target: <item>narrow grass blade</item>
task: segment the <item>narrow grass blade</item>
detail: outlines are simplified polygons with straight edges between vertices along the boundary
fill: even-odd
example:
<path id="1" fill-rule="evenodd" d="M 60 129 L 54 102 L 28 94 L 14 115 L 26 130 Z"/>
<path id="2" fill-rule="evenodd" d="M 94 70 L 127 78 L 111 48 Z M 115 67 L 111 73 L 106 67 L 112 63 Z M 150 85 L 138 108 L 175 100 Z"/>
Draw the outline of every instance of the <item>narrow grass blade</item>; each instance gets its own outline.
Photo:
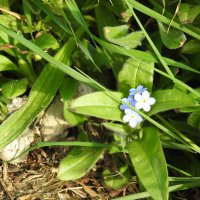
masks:
<path id="1" fill-rule="evenodd" d="M 29 148 L 27 149 L 18 156 L 15 158 L 9 161 L 11 161 L 17 159 L 22 156 L 36 149 L 38 149 L 44 147 L 62 146 L 70 146 L 81 147 L 85 147 L 102 148 L 109 149 L 113 146 L 110 144 L 106 144 L 91 142 L 84 142 L 76 141 L 74 142 L 39 142 L 35 144 Z"/>

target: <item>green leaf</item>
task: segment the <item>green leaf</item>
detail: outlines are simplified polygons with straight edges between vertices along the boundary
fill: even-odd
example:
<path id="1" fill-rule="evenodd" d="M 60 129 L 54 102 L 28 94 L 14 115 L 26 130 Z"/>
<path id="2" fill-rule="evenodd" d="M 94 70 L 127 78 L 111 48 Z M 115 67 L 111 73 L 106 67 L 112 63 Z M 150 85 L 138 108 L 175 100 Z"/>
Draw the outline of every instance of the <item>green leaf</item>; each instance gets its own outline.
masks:
<path id="1" fill-rule="evenodd" d="M 195 128 L 197 128 L 200 132 L 200 112 L 194 112 L 190 114 L 187 120 L 188 124 Z"/>
<path id="2" fill-rule="evenodd" d="M 103 1 L 101 1 L 97 4 L 99 5 L 95 8 L 95 11 L 96 19 L 98 23 L 97 22 L 98 31 L 100 38 L 104 39 L 104 27 L 109 26 L 117 26 L 118 24 L 118 23 L 113 13 L 109 11 L 109 9 L 105 6 Z"/>
<path id="3" fill-rule="evenodd" d="M 42 49 L 50 48 L 55 49 L 59 47 L 59 45 L 56 39 L 50 34 L 43 34 L 41 35 L 35 39 L 34 44 L 41 48 Z"/>
<path id="4" fill-rule="evenodd" d="M 57 176 L 61 180 L 69 181 L 70 180 L 75 180 L 80 178 L 86 174 L 95 164 L 103 155 L 104 151 L 104 148 L 81 147 L 75 147 L 60 163 Z"/>
<path id="5" fill-rule="evenodd" d="M 23 94 L 26 90 L 28 85 L 28 80 L 25 78 L 17 80 L 11 80 L 7 82 L 4 85 L 3 83 L 2 89 L 1 91 L 6 98 L 11 99 L 12 99 Z"/>
<path id="6" fill-rule="evenodd" d="M 130 126 L 122 124 L 118 124 L 110 122 L 109 122 L 102 123 L 103 126 L 109 130 L 112 131 L 116 133 L 128 135 L 132 133 L 133 131 L 133 130 Z"/>
<path id="7" fill-rule="evenodd" d="M 130 172 L 128 166 L 129 165 L 124 165 L 120 167 L 118 171 L 114 173 L 109 170 L 104 170 L 103 175 L 104 183 L 106 186 L 115 190 L 119 190 L 120 189 L 129 183 L 130 179 Z"/>
<path id="8" fill-rule="evenodd" d="M 164 45 L 168 48 L 171 49 L 175 49 L 179 48 L 183 46 L 186 40 L 186 37 L 184 33 L 183 32 L 176 29 L 172 27 L 169 28 L 169 30 L 168 30 L 168 26 L 163 24 L 162 23 L 158 21 L 158 24 L 161 37 L 162 40 Z"/>
<path id="9" fill-rule="evenodd" d="M 167 200 L 168 198 L 168 175 L 166 163 L 163 152 L 160 142 L 157 129 L 156 129 L 152 127 L 147 127 L 143 129 L 143 138 L 137 141 L 132 141 L 132 142 L 128 144 L 128 149 L 131 160 L 135 170 L 140 180 L 153 199 L 158 200 Z"/>
<path id="10" fill-rule="evenodd" d="M 184 45 L 181 51 L 182 53 L 187 54 L 192 54 L 200 52 L 200 41 L 195 39 L 193 40 L 191 40 Z"/>
<path id="11" fill-rule="evenodd" d="M 122 94 L 121 93 L 113 92 L 93 92 L 95 93 L 88 94 L 80 97 L 71 102 L 71 103 L 70 107 L 71 111 L 81 114 L 93 116 L 100 118 L 111 120 L 122 121 L 121 119 L 122 117 L 122 112 L 119 107 L 119 102 L 115 99 L 109 96 L 111 96 L 111 95 L 117 98 L 117 99 L 121 99 L 122 98 Z"/>
<path id="12" fill-rule="evenodd" d="M 69 107 L 70 103 L 67 101 L 65 101 L 64 104 L 64 112 L 63 110 L 64 119 L 72 126 L 77 126 L 79 124 L 83 123 L 86 119 L 85 117 L 79 114 L 75 113 L 71 111 L 70 111 Z"/>
<path id="13" fill-rule="evenodd" d="M 138 86 L 138 85 L 142 85 L 147 88 L 148 88 L 148 91 L 151 91 L 152 87 L 154 71 L 154 63 L 152 62 L 138 60 L 130 58 L 131 59 L 127 59 L 118 75 L 119 86 L 119 90 L 124 93 L 126 93 L 131 89 L 129 88 L 134 88 Z"/>
<path id="14" fill-rule="evenodd" d="M 73 97 L 76 91 L 78 86 L 78 82 L 75 80 L 69 77 L 65 77 L 62 82 L 60 87 L 59 90 L 61 97 L 64 101 L 64 110 L 63 112 L 64 118 L 70 125 L 75 126 L 85 121 L 85 118 L 82 116 L 76 113 L 70 111 L 69 108 L 69 103 L 70 101 Z"/>
<path id="15" fill-rule="evenodd" d="M 188 113 L 192 112 L 196 112 L 200 111 L 200 106 L 198 105 L 195 106 L 187 107 L 180 108 L 179 111 L 182 112 Z"/>
<path id="16" fill-rule="evenodd" d="M 151 111 L 147 114 L 150 115 L 152 115 L 157 113 L 173 109 L 181 108 L 190 106 L 194 106 L 198 105 L 197 101 L 195 101 L 193 97 L 190 95 L 175 88 L 174 89 L 160 90 L 158 90 L 154 93 L 152 95 L 156 100 L 156 102 L 152 107 Z"/>
<path id="17" fill-rule="evenodd" d="M 0 55 L 0 71 L 11 71 L 9 70 L 13 71 L 11 70 L 15 71 L 19 71 L 19 70 L 15 64 L 6 57 L 2 55 Z"/>
<path id="18" fill-rule="evenodd" d="M 181 4 L 178 11 L 178 17 L 182 24 L 188 24 L 193 23 L 193 22 L 200 13 L 200 5 L 193 6 L 193 5 L 185 3 L 181 3 Z"/>
<path id="19" fill-rule="evenodd" d="M 142 39 L 143 41 L 144 35 L 142 31 L 138 31 L 130 33 L 128 33 L 128 31 L 129 27 L 126 25 L 120 25 L 122 26 L 109 27 L 105 27 L 104 30 L 104 35 L 105 37 L 108 41 L 118 45 L 123 46 L 127 48 L 135 48 L 141 44 Z"/>
<path id="20" fill-rule="evenodd" d="M 61 98 L 65 101 L 67 100 L 71 100 L 73 96 L 76 91 L 78 86 L 78 82 L 76 80 L 69 77 L 65 77 L 62 82 L 59 88 L 59 90 Z"/>

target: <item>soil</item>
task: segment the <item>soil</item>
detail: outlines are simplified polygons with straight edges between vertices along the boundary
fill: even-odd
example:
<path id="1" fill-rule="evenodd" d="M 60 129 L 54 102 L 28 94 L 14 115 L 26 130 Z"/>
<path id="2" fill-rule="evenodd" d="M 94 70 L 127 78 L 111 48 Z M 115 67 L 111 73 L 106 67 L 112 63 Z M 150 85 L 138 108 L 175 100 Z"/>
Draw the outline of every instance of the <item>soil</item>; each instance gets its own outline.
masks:
<path id="1" fill-rule="evenodd" d="M 3 162 L 0 165 L 0 200 L 69 200 L 67 199 L 74 200 L 84 199 L 93 200 L 106 200 L 112 197 L 120 196 L 125 195 L 136 192 L 136 187 L 134 182 L 130 183 L 126 188 L 116 191 L 112 191 L 104 186 L 101 179 L 99 175 L 98 169 L 102 168 L 99 163 L 86 175 L 82 178 L 76 181 L 69 181 L 71 182 L 57 180 L 56 173 L 59 161 L 66 155 L 69 149 L 65 147 L 59 147 L 57 148 L 45 148 L 33 151 L 29 155 L 26 161 L 22 163 L 13 165 Z"/>

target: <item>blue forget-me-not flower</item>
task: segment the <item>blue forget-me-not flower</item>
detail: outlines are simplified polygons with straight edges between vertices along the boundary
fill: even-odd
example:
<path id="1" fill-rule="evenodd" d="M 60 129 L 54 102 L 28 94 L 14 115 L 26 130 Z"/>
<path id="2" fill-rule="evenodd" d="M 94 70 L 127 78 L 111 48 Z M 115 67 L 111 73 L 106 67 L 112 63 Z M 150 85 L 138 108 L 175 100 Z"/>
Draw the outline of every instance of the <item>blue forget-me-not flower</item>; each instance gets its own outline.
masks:
<path id="1" fill-rule="evenodd" d="M 123 98 L 122 101 L 127 102 L 125 103 L 132 105 L 130 106 L 135 106 L 136 101 L 135 101 L 133 97 L 129 95 L 128 98 Z M 121 110 L 125 110 L 126 108 L 130 108 L 125 104 L 122 104 L 120 107 Z"/>
<path id="2" fill-rule="evenodd" d="M 128 108 L 126 109 L 125 110 L 125 114 L 123 118 L 124 123 L 125 122 L 128 122 L 131 127 L 134 128 L 143 120 L 141 116 L 137 113 L 129 108 Z"/>
<path id="3" fill-rule="evenodd" d="M 145 88 L 141 85 L 139 85 L 139 86 L 135 88 L 131 88 L 129 92 L 130 92 L 128 98 L 123 98 L 122 101 L 123 101 L 121 106 L 120 104 L 120 109 L 123 110 L 124 110 L 125 114 L 123 118 L 124 123 L 125 122 L 128 122 L 131 127 L 134 128 L 143 120 L 141 116 L 136 112 L 132 110 L 128 107 L 131 106 L 132 106 L 139 110 L 142 109 L 146 112 L 149 112 L 151 108 L 152 105 L 156 102 L 155 98 L 151 97 L 150 98 L 150 94 L 147 90 L 147 88 Z M 127 103 L 127 105 L 123 103 L 123 102 Z"/>
<path id="4" fill-rule="evenodd" d="M 131 88 L 130 90 L 130 94 L 128 94 L 133 96 L 139 93 L 140 94 L 147 90 L 146 88 L 145 88 L 141 85 L 140 85 L 136 88 Z"/>
<path id="5" fill-rule="evenodd" d="M 136 101 L 135 106 L 137 110 L 142 109 L 147 112 L 149 112 L 151 108 L 151 105 L 155 104 L 156 100 L 154 99 L 156 98 L 150 97 L 150 93 L 147 91 L 145 91 L 141 94 L 139 94 L 139 93 L 134 96 L 134 98 Z"/>

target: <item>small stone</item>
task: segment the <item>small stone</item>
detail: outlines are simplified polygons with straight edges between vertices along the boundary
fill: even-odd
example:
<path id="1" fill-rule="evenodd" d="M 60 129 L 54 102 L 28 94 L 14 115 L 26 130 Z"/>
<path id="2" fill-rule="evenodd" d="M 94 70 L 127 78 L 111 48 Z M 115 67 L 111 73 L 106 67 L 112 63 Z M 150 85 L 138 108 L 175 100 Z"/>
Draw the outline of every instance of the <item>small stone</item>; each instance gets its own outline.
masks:
<path id="1" fill-rule="evenodd" d="M 2 149 L 0 151 L 0 159 L 2 159 L 4 161 L 8 161 L 16 157 L 21 154 L 24 150 L 30 147 L 30 145 L 34 140 L 34 134 L 30 129 L 26 129 L 26 130 L 23 135 L 19 137 Z M 27 157 L 27 155 L 23 155 L 25 156 L 20 157 L 17 159 L 12 161 L 11 163 L 14 164 L 25 161 Z"/>
<path id="2" fill-rule="evenodd" d="M 64 121 L 63 112 L 63 104 L 60 100 L 59 98 L 56 98 L 48 108 L 40 121 L 40 131 L 45 142 L 46 141 L 51 141 L 57 139 L 61 137 L 66 136 L 67 132 L 67 129 L 71 127 L 69 123 L 65 120 Z"/>

